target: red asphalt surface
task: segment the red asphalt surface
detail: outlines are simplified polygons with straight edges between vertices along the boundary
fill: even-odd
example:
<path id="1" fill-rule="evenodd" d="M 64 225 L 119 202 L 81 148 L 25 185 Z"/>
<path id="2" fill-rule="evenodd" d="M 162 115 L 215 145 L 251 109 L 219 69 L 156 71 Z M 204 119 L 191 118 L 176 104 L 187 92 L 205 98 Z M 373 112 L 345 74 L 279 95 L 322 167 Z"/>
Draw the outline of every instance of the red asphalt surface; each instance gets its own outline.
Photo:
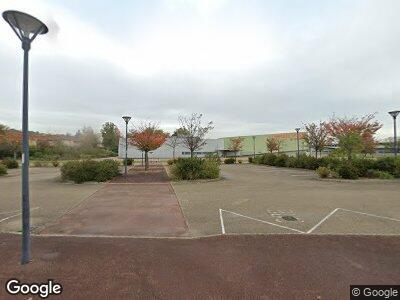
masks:
<path id="1" fill-rule="evenodd" d="M 180 206 L 164 168 L 160 166 L 152 166 L 148 173 L 138 169 L 130 172 L 127 178 L 123 176 L 118 177 L 99 190 L 68 213 L 45 227 L 40 233 L 47 234 L 103 235 L 122 236 L 132 236 L 171 237 L 183 235 L 188 230 Z"/>
<path id="2" fill-rule="evenodd" d="M 20 297 L 9 296 L 5 290 L 5 282 L 10 278 L 16 278 L 23 282 L 44 282 L 50 278 L 63 285 L 63 294 L 53 299 L 349 299 L 349 285 L 354 284 L 400 284 L 400 238 L 392 236 L 339 236 L 317 235 L 257 235 L 223 236 L 194 239 L 149 239 L 135 238 L 33 237 L 32 246 L 33 252 L 31 264 L 19 266 L 20 236 L 9 234 L 0 234 L 0 299 L 28 299 L 28 296 Z"/>

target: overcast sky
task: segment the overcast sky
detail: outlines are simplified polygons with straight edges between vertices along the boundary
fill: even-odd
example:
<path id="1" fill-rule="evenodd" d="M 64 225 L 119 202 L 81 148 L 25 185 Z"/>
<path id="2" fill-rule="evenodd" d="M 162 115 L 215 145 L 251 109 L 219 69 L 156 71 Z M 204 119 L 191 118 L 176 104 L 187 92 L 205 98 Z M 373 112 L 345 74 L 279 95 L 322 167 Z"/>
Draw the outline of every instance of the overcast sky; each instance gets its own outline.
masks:
<path id="1" fill-rule="evenodd" d="M 339 0 L 335 1 L 265 0 L 152 0 L 148 1 L 56 0 L 0 0 L 0 10 L 16 9 L 35 15 L 48 25 L 50 32 L 34 41 L 30 55 L 30 129 L 54 133 L 73 133 L 86 124 L 99 131 L 102 122 L 111 121 L 123 128 L 122 114 L 132 115 L 135 123 L 144 120 L 159 121 L 162 128 L 171 131 L 178 126 L 177 117 L 195 112 L 204 114 L 205 121 L 211 120 L 216 124 L 212 137 L 291 131 L 302 124 L 327 119 L 333 114 L 340 116 L 357 116 L 377 112 L 377 117 L 384 125 L 380 132 L 381 137 L 392 135 L 392 121 L 388 111 L 400 108 L 400 0 Z M 3 20 L 0 27 L 0 122 L 14 128 L 21 128 L 22 50 L 16 36 Z"/>

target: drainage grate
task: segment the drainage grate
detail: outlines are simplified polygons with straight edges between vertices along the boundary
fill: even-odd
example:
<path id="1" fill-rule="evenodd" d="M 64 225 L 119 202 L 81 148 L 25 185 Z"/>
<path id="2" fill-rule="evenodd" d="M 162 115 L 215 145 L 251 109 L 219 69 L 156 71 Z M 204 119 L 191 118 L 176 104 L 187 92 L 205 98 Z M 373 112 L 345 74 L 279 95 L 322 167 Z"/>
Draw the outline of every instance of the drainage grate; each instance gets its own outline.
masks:
<path id="1" fill-rule="evenodd" d="M 287 221 L 297 221 L 297 218 L 293 216 L 289 215 L 285 215 L 281 217 L 283 218 L 281 219 L 283 219 Z"/>

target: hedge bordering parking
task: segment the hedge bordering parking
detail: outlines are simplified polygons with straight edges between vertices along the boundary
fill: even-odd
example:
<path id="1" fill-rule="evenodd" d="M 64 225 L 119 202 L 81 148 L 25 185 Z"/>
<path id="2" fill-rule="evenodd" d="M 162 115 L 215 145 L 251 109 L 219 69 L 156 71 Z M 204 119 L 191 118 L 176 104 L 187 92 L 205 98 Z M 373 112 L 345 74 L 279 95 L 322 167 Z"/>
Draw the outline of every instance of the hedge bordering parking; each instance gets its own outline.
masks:
<path id="1" fill-rule="evenodd" d="M 355 158 L 350 161 L 334 157 L 329 157 L 317 158 L 303 154 L 298 157 L 290 157 L 285 154 L 278 154 L 269 153 L 257 156 L 251 161 L 254 163 L 280 167 L 299 168 L 314 170 L 316 170 L 321 167 L 327 168 L 329 170 L 332 177 L 339 177 L 347 179 L 356 179 L 359 177 L 376 178 L 387 179 L 395 177 L 400 178 L 400 158 L 388 157 L 374 159 L 362 158 Z"/>
<path id="2" fill-rule="evenodd" d="M 119 174 L 119 165 L 118 161 L 109 159 L 100 161 L 88 160 L 81 160 L 71 161 L 64 163 L 61 169 L 61 176 L 63 180 L 70 180 L 76 183 L 81 183 L 91 181 L 103 182 L 111 179 Z"/>

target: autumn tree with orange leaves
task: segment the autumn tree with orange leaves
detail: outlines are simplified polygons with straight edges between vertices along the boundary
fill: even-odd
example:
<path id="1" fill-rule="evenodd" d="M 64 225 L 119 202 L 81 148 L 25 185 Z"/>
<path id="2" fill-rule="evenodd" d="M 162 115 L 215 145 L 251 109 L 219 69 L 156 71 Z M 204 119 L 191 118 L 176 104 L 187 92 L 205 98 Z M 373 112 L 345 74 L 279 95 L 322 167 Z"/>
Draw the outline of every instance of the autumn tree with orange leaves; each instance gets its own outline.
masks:
<path id="1" fill-rule="evenodd" d="M 282 141 L 281 140 L 277 138 L 272 136 L 273 137 L 270 137 L 266 138 L 266 144 L 267 150 L 271 153 L 273 153 L 275 151 L 279 152 L 282 145 Z"/>
<path id="2" fill-rule="evenodd" d="M 234 152 L 235 154 L 235 162 L 236 164 L 237 153 L 243 148 L 243 144 L 244 138 L 240 137 L 236 137 L 238 138 L 232 138 L 230 139 L 230 143 L 229 150 Z"/>
<path id="3" fill-rule="evenodd" d="M 350 118 L 344 117 L 345 118 L 332 117 L 328 123 L 327 121 L 326 127 L 328 132 L 332 138 L 338 145 L 341 150 L 346 154 L 348 160 L 351 160 L 354 154 L 361 153 L 365 155 L 374 153 L 377 142 L 374 137 L 375 133 L 383 126 L 375 120 L 375 114 L 370 114 L 359 118 L 354 117 Z"/>
<path id="4" fill-rule="evenodd" d="M 157 123 L 147 122 L 149 123 L 143 123 L 135 129 L 130 131 L 130 143 L 140 150 L 145 152 L 145 169 L 147 172 L 149 164 L 148 157 L 148 152 L 159 148 L 166 140 L 166 134 L 159 128 Z"/>

